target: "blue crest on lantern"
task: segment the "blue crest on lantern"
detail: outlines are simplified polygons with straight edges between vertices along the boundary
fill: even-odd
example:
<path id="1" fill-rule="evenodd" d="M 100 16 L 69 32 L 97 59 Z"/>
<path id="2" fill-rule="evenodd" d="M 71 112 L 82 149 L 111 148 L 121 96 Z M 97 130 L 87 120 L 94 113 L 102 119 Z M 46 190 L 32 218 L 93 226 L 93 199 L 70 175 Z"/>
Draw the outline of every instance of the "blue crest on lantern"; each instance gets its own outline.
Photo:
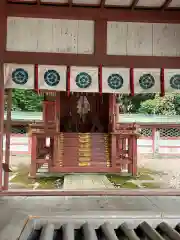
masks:
<path id="1" fill-rule="evenodd" d="M 170 78 L 170 84 L 171 88 L 178 90 L 180 90 L 180 74 L 176 74 Z"/>
<path id="2" fill-rule="evenodd" d="M 44 75 L 44 80 L 46 83 L 48 85 L 52 87 L 57 86 L 59 84 L 60 80 L 60 74 L 55 70 L 49 70 L 45 72 Z"/>
<path id="3" fill-rule="evenodd" d="M 155 84 L 155 78 L 150 74 L 144 74 L 140 77 L 139 82 L 139 84 L 142 89 L 146 90 L 152 88 Z"/>
<path id="4" fill-rule="evenodd" d="M 119 74 L 111 74 L 108 78 L 108 86 L 114 90 L 118 90 L 121 89 L 124 83 L 124 81 L 121 75 Z"/>
<path id="5" fill-rule="evenodd" d="M 29 76 L 27 71 L 22 68 L 18 68 L 12 72 L 12 80 L 15 84 L 22 85 L 26 84 L 28 81 Z"/>
<path id="6" fill-rule="evenodd" d="M 83 89 L 84 88 L 88 88 L 92 83 L 92 79 L 90 75 L 88 73 L 84 72 L 80 72 L 76 77 L 75 81 L 77 86 L 78 86 L 78 87 Z"/>

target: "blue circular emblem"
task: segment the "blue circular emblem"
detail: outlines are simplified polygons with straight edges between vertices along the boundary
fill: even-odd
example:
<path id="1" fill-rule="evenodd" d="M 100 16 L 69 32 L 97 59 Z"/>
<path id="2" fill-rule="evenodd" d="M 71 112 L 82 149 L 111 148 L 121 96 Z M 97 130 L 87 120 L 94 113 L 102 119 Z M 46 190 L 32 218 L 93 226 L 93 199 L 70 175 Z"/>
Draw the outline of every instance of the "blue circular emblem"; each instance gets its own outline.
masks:
<path id="1" fill-rule="evenodd" d="M 173 89 L 180 90 L 180 74 L 177 74 L 173 76 L 170 78 L 170 85 Z"/>
<path id="2" fill-rule="evenodd" d="M 27 71 L 22 68 L 18 68 L 12 72 L 12 81 L 17 84 L 22 85 L 26 84 L 28 81 L 29 76 Z"/>
<path id="3" fill-rule="evenodd" d="M 92 80 L 91 76 L 87 73 L 86 72 L 83 72 L 79 73 L 76 77 L 75 82 L 76 80 L 76 85 L 80 88 L 87 88 L 92 84 Z"/>
<path id="4" fill-rule="evenodd" d="M 152 88 L 155 84 L 155 80 L 153 76 L 150 74 L 144 74 L 140 77 L 139 81 L 140 87 L 145 90 Z"/>
<path id="5" fill-rule="evenodd" d="M 48 85 L 52 87 L 57 86 L 59 84 L 60 80 L 60 75 L 57 71 L 53 70 L 49 70 L 45 72 L 44 76 L 44 80 L 46 83 Z"/>
<path id="6" fill-rule="evenodd" d="M 109 87 L 113 89 L 114 90 L 118 90 L 122 88 L 124 81 L 121 75 L 117 74 L 112 74 L 108 77 L 108 81 L 107 79 Z"/>

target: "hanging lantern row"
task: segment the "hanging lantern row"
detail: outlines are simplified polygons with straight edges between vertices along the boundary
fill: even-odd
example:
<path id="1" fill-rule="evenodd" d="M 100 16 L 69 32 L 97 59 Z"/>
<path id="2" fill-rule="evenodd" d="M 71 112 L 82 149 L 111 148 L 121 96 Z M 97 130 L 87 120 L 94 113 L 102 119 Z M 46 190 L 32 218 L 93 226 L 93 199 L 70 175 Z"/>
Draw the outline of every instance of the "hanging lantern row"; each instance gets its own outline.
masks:
<path id="1" fill-rule="evenodd" d="M 97 93 L 131 94 L 131 95 L 143 93 L 161 93 L 162 96 L 166 92 L 180 92 L 180 69 L 159 69 L 121 68 L 93 67 L 73 67 L 59 66 L 29 65 L 5 64 L 5 88 L 35 89 L 37 92 L 42 91 L 48 91 L 52 92 L 57 91 L 67 91 L 68 95 L 72 92 Z"/>

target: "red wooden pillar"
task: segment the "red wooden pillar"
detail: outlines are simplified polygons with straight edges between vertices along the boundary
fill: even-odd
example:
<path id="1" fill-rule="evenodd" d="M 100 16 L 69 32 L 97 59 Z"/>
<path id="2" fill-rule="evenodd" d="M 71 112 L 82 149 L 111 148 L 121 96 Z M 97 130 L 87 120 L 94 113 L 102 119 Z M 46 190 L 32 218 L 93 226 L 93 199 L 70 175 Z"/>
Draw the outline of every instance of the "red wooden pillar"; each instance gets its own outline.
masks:
<path id="1" fill-rule="evenodd" d="M 113 95 L 109 94 L 109 120 L 108 131 L 111 132 L 112 132 L 113 117 L 113 116 L 112 113 L 113 115 L 112 104 L 112 96 Z"/>
<path id="2" fill-rule="evenodd" d="M 56 111 L 55 109 L 56 115 L 56 131 L 58 131 L 59 133 L 60 129 L 60 92 L 57 92 L 56 95 L 56 101 L 55 105 Z"/>
<path id="3" fill-rule="evenodd" d="M 135 176 L 137 175 L 137 137 L 135 134 L 132 139 L 132 143 L 133 153 L 133 164 L 132 171 L 132 175 Z"/>
<path id="4" fill-rule="evenodd" d="M 4 63 L 3 61 L 4 55 L 6 49 L 6 45 L 7 27 L 7 20 L 6 11 L 7 1 L 5 0 L 0 0 L 0 27 L 1 31 L 0 44 L 0 54 L 1 58 L 0 69 L 0 192 L 2 189 L 2 170 L 3 152 L 3 139 L 4 121 L 4 71 L 3 67 Z"/>
<path id="5" fill-rule="evenodd" d="M 116 168 L 116 164 L 117 152 L 117 136 L 116 135 L 112 133 L 111 136 L 111 162 L 112 168 Z"/>
<path id="6" fill-rule="evenodd" d="M 109 94 L 109 131 L 111 132 L 115 132 L 116 124 L 116 101 L 115 97 L 116 98 L 114 94 Z"/>
<path id="7" fill-rule="evenodd" d="M 116 96 L 114 94 L 110 94 L 109 97 L 109 130 L 112 134 L 111 135 L 111 164 L 114 169 L 116 166 L 117 150 L 117 137 L 115 133 L 116 129 L 116 107 L 115 109 L 116 103 Z"/>
<path id="8" fill-rule="evenodd" d="M 43 121 L 46 127 L 49 124 L 55 124 L 54 132 L 59 130 L 59 123 L 58 119 L 60 118 L 59 113 L 59 109 L 60 109 L 59 105 L 59 101 L 58 101 L 60 97 L 58 93 L 56 93 L 56 96 L 55 101 L 44 101 L 43 104 Z M 57 140 L 56 137 L 51 137 L 50 140 L 50 148 L 54 151 L 54 146 L 53 146 Z M 55 154 L 53 151 L 52 157 L 53 155 L 53 159 L 50 160 L 52 161 L 48 161 L 48 167 L 49 171 L 52 166 L 54 166 L 54 159 Z M 46 137 L 45 140 L 45 146 L 46 144 Z"/>
<path id="9" fill-rule="evenodd" d="M 30 177 L 32 178 L 36 178 L 36 168 L 37 170 L 36 163 L 37 147 L 37 138 L 36 136 L 32 134 L 32 138 L 31 153 L 31 160 L 30 173 Z"/>
<path id="10" fill-rule="evenodd" d="M 133 139 L 131 135 L 128 139 L 128 155 L 129 159 L 127 159 L 132 161 L 128 163 L 128 173 L 133 174 L 133 170 L 134 158 L 134 154 L 136 154 L 132 151 L 134 150 L 133 145 Z"/>
<path id="11" fill-rule="evenodd" d="M 8 89 L 7 94 L 7 116 L 5 130 L 6 135 L 5 152 L 5 163 L 8 167 L 9 170 L 10 156 L 10 146 L 11 130 L 11 116 L 12 100 L 12 89 Z M 5 171 L 4 174 L 4 190 L 8 190 L 9 176 L 9 171 Z"/>
<path id="12" fill-rule="evenodd" d="M 116 116 L 117 112 L 116 105 L 116 97 L 113 93 L 112 98 L 112 104 L 113 118 L 113 124 L 112 129 L 113 127 L 113 132 L 117 131 L 116 130 L 116 122 L 117 124 L 116 120 L 117 120 Z"/>
<path id="13" fill-rule="evenodd" d="M 54 101 L 44 101 L 43 104 L 43 122 L 46 124 L 51 123 L 55 123 L 56 115 L 56 102 Z"/>
<path id="14" fill-rule="evenodd" d="M 4 90 L 3 86 L 0 86 L 0 192 L 2 189 L 2 170 L 3 154 L 3 138 L 4 122 Z"/>

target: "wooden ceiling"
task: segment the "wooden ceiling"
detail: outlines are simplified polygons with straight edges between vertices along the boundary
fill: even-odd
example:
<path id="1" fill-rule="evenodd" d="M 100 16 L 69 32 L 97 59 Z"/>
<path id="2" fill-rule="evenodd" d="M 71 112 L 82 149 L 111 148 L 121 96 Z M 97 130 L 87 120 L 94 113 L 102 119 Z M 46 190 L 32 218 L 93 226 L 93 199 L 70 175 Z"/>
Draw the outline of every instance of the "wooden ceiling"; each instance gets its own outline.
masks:
<path id="1" fill-rule="evenodd" d="M 7 0 L 8 3 L 23 3 L 36 4 L 40 4 L 45 5 L 43 4 L 58 5 L 67 5 L 71 7 L 76 6 L 92 7 L 111 8 L 122 8 L 135 10 L 136 9 L 147 9 L 172 10 L 179 10 L 180 8 L 180 0 Z"/>

